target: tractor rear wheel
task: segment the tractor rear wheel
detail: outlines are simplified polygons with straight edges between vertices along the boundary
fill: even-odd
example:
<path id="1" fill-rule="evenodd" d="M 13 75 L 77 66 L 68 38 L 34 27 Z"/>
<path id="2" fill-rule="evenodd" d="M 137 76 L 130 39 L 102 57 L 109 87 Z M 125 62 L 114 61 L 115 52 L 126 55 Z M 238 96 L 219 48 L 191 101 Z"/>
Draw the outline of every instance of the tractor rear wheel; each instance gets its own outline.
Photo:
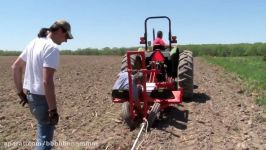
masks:
<path id="1" fill-rule="evenodd" d="M 184 95 L 184 100 L 191 100 L 193 96 L 193 59 L 192 52 L 187 50 L 186 50 L 179 54 L 178 77 L 179 88 L 180 87 L 184 88 L 183 89 Z"/>
<path id="2" fill-rule="evenodd" d="M 160 109 L 160 103 L 154 103 L 150 111 L 147 119 L 148 123 L 148 129 L 149 131 L 152 126 L 155 120 Z"/>
<path id="3" fill-rule="evenodd" d="M 122 114 L 121 114 L 123 121 L 127 124 L 130 129 L 131 130 L 132 130 L 136 127 L 136 123 L 135 122 L 130 116 L 130 112 L 129 108 L 130 110 L 130 105 L 128 101 L 127 101 L 123 103 L 122 104 Z"/>
<path id="4" fill-rule="evenodd" d="M 131 55 L 130 58 L 131 56 L 130 60 L 132 68 L 135 69 L 137 65 L 140 65 L 141 64 L 141 60 L 140 56 L 136 55 Z M 126 70 L 128 67 L 127 59 L 127 55 L 124 55 L 122 60 L 121 71 Z"/>

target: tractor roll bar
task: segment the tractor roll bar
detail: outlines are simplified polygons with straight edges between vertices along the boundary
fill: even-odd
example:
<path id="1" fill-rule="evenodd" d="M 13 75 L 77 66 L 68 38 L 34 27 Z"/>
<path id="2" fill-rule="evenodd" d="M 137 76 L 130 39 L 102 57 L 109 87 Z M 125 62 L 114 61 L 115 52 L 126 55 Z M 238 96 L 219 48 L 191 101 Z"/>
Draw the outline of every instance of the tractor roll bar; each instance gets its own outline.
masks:
<path id="1" fill-rule="evenodd" d="M 171 49 L 171 36 L 172 38 L 171 31 L 171 21 L 169 17 L 165 16 L 155 16 L 153 17 L 149 17 L 145 19 L 145 31 L 144 35 L 145 41 L 145 50 L 147 50 L 147 21 L 151 19 L 158 19 L 162 18 L 163 19 L 167 19 L 168 20 L 169 28 L 169 35 L 168 33 L 169 45 Z"/>

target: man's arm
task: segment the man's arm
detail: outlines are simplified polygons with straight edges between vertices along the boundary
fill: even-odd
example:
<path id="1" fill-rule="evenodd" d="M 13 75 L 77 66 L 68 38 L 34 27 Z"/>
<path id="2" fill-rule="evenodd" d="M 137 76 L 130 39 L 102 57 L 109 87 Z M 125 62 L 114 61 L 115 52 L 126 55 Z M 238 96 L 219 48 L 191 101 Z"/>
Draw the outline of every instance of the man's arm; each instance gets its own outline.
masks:
<path id="1" fill-rule="evenodd" d="M 56 105 L 56 98 L 54 84 L 54 80 L 53 80 L 55 69 L 47 67 L 44 67 L 43 70 L 43 77 L 44 81 L 43 82 L 44 86 L 45 94 L 49 109 L 49 111 L 54 110 L 57 108 Z"/>
<path id="2" fill-rule="evenodd" d="M 23 68 L 24 68 L 26 64 L 24 60 L 22 58 L 18 57 L 14 63 L 13 63 L 11 67 L 12 69 L 12 73 L 15 84 L 17 91 L 18 94 L 22 92 L 23 92 L 22 77 L 23 72 Z"/>

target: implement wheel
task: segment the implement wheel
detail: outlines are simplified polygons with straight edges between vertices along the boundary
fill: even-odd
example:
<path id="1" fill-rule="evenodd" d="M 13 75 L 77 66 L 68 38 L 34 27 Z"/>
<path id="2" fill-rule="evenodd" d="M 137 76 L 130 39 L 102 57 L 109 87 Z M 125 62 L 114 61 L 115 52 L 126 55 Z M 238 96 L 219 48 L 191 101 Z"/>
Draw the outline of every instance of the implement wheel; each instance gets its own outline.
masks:
<path id="1" fill-rule="evenodd" d="M 160 103 L 154 103 L 151 109 L 147 119 L 148 123 L 148 130 L 149 128 L 149 131 L 152 126 L 155 120 L 160 109 Z"/>
<path id="2" fill-rule="evenodd" d="M 136 128 L 136 124 L 134 120 L 132 118 L 131 120 L 130 113 L 130 106 L 129 102 L 125 102 L 123 103 L 122 104 L 122 114 L 121 114 L 123 121 L 127 124 L 131 131 L 132 130 Z"/>

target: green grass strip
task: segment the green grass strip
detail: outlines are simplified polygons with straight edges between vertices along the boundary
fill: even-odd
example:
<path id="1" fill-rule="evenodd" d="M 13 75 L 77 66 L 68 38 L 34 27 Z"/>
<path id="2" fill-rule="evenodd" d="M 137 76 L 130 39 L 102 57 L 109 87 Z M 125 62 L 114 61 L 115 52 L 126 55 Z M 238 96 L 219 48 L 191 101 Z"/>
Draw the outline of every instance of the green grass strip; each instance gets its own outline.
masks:
<path id="1" fill-rule="evenodd" d="M 256 56 L 238 57 L 210 57 L 204 56 L 205 60 L 207 60 L 207 62 L 221 66 L 226 70 L 230 72 L 232 72 L 236 74 L 244 81 L 247 86 L 248 92 L 253 94 L 258 96 L 257 97 L 256 101 L 259 105 L 263 105 L 266 106 L 266 60 L 263 59 L 263 57 Z"/>

